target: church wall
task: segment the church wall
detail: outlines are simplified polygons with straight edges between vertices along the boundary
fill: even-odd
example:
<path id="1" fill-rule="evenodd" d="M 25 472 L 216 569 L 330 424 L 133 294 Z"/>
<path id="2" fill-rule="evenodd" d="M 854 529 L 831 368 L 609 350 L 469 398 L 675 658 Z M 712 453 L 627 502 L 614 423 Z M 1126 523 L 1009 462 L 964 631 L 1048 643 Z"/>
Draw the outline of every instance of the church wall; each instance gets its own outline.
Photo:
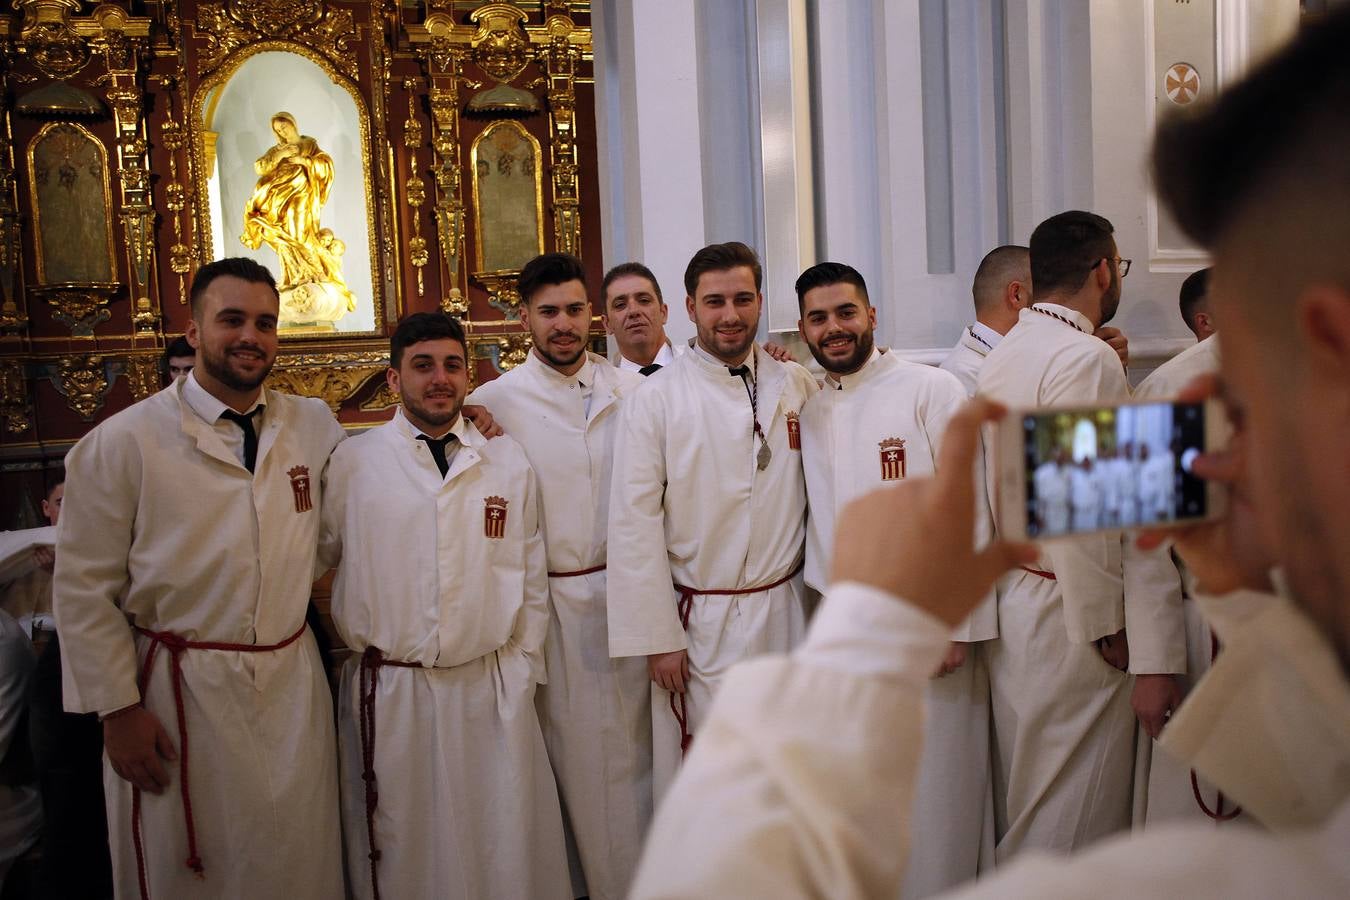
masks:
<path id="1" fill-rule="evenodd" d="M 1206 260 L 1169 231 L 1150 193 L 1146 155 L 1157 114 L 1170 108 L 1159 61 L 1171 52 L 1197 59 L 1206 92 L 1229 80 L 1291 33 L 1300 15 L 1298 0 L 1095 0 L 1067 3 L 1056 0 L 816 0 L 771 4 L 746 1 L 715 4 L 596 2 L 593 13 L 614 54 L 598 61 L 598 110 L 622 148 L 601 149 L 601 188 L 618 214 L 605 224 L 605 261 L 645 257 L 678 307 L 679 276 L 692 251 L 707 241 L 741 238 L 758 248 L 767 267 L 765 335 L 790 327 L 796 311 L 790 280 L 804 266 L 826 258 L 851 263 L 865 274 L 879 314 L 879 339 L 915 359 L 937 362 L 973 315 L 968 284 L 983 253 L 1001 243 L 1025 243 L 1036 223 L 1066 208 L 1087 208 L 1113 220 L 1122 256 L 1134 259 L 1117 322 L 1130 336 L 1134 379 L 1193 341 L 1175 307 L 1180 282 Z M 805 202 L 780 205 L 783 136 L 806 128 L 806 147 L 792 146 L 790 161 Z M 808 114 L 793 116 L 781 98 L 804 84 Z M 693 333 L 682 309 L 672 308 L 670 332 L 675 340 Z M 787 231 L 804 238 L 796 246 L 773 237 Z M 765 79 L 770 57 L 790 60 Z"/>

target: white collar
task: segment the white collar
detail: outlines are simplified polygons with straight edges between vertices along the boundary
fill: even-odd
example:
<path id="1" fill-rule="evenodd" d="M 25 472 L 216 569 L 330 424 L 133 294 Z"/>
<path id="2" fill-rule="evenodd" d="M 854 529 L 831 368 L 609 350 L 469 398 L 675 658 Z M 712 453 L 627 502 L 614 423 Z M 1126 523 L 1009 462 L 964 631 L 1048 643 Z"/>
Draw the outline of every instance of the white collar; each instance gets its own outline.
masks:
<path id="1" fill-rule="evenodd" d="M 967 336 L 972 338 L 977 350 L 983 355 L 987 355 L 989 351 L 996 347 L 1003 337 L 1000 333 L 978 320 L 968 325 Z"/>
<path id="2" fill-rule="evenodd" d="M 695 354 L 708 365 L 721 368 L 729 371 L 733 366 L 729 365 L 724 361 L 714 356 L 705 349 L 695 340 L 691 345 Z M 757 380 L 757 368 L 755 346 L 753 342 L 745 359 L 737 365 L 749 367 L 749 379 L 753 382 Z"/>
<path id="3" fill-rule="evenodd" d="M 195 370 L 182 379 L 181 396 L 194 413 L 209 425 L 214 425 L 226 411 L 232 410 L 229 406 L 208 392 L 197 379 Z M 244 413 L 251 414 L 256 407 L 265 406 L 265 390 L 260 392 L 256 400 Z"/>
<path id="4" fill-rule="evenodd" d="M 1072 327 L 1086 335 L 1092 335 L 1096 330 L 1091 321 L 1081 312 L 1059 304 L 1038 301 L 1022 311 L 1019 315 L 1019 321 L 1029 316 L 1037 320 L 1057 320 L 1060 324 Z"/>
<path id="5" fill-rule="evenodd" d="M 410 440 L 416 441 L 421 435 L 433 440 L 440 440 L 445 437 L 444 433 L 440 438 L 436 438 L 424 432 L 413 424 L 407 417 L 401 405 L 397 409 L 393 420 L 400 431 L 406 435 Z M 453 422 L 447 434 L 454 434 L 461 445 L 465 443 L 467 428 L 465 417 L 461 414 Z"/>
<path id="6" fill-rule="evenodd" d="M 563 374 L 547 363 L 532 349 L 527 358 L 526 364 L 541 375 L 566 384 L 577 383 L 584 387 L 593 386 L 595 375 L 595 363 L 587 350 L 581 368 L 569 375 Z"/>
<path id="7" fill-rule="evenodd" d="M 872 351 L 867 360 L 858 370 L 852 373 L 837 376 L 827 371 L 825 378 L 827 386 L 834 390 L 850 390 L 856 387 L 859 382 L 869 375 L 882 354 L 880 350 L 874 345 Z"/>
<path id="8" fill-rule="evenodd" d="M 661 346 L 652 363 L 664 367 L 670 365 L 675 358 L 671 343 L 668 338 Z M 639 373 L 643 366 L 621 355 L 618 368 Z"/>

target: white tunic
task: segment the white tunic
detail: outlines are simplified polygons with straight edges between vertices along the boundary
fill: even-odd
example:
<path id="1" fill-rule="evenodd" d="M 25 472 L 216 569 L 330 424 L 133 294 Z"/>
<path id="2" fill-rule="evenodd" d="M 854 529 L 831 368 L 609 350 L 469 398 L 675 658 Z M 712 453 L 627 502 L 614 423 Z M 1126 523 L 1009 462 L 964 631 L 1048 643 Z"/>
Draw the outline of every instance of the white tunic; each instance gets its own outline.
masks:
<path id="1" fill-rule="evenodd" d="M 1135 785 L 1135 826 L 1142 826 L 1174 821 L 1211 822 L 1194 798 L 1190 768 L 1162 749 L 1141 729 L 1138 736 L 1139 752 Z M 1167 546 L 1145 553 L 1128 540 L 1125 545 L 1124 570 L 1127 598 L 1140 592 L 1139 583 L 1152 584 L 1151 591 L 1167 590 L 1175 603 L 1182 606 L 1186 635 L 1184 670 L 1181 680 L 1183 690 L 1189 692 L 1199 678 L 1209 670 L 1212 651 L 1211 632 L 1194 602 L 1182 603 L 1182 577 Z M 1217 336 L 1211 336 L 1185 350 L 1152 372 L 1134 391 L 1135 399 L 1156 401 L 1171 399 L 1197 376 L 1219 371 L 1219 346 Z M 1217 790 L 1202 781 L 1198 789 L 1212 812 L 1217 809 Z M 1173 669 L 1179 673 L 1183 670 L 1177 664 Z"/>
<path id="2" fill-rule="evenodd" d="M 4 760 L 16 741 L 27 742 L 28 731 L 18 727 L 29 704 L 28 698 L 35 662 L 34 648 L 30 637 L 8 613 L 0 608 L 0 760 Z M 35 782 L 12 784 L 0 783 L 0 890 L 6 885 L 6 875 L 13 863 L 41 838 L 43 817 L 42 798 Z M 19 890 L 16 896 L 27 892 Z"/>
<path id="3" fill-rule="evenodd" d="M 40 547 L 54 547 L 56 535 L 55 526 L 45 526 L 37 528 L 0 532 L 0 610 L 10 613 L 22 630 L 31 637 L 36 625 L 47 628 L 52 628 L 51 574 L 37 565 L 33 552 Z"/>
<path id="4" fill-rule="evenodd" d="M 1045 532 L 1052 535 L 1064 533 L 1069 527 L 1070 519 L 1071 472 L 1067 466 L 1061 466 L 1056 462 L 1050 461 L 1042 464 L 1035 470 L 1033 478 L 1038 512 Z"/>
<path id="5" fill-rule="evenodd" d="M 1080 531 L 1096 529 L 1102 525 L 1103 493 L 1100 474 L 1096 469 L 1086 470 L 1080 465 L 1075 464 L 1070 471 L 1070 487 L 1074 529 Z"/>
<path id="6" fill-rule="evenodd" d="M 652 810 L 650 689 L 645 660 L 638 657 L 611 658 L 608 647 L 605 572 L 564 576 L 605 564 L 613 453 L 623 398 L 647 382 L 641 375 L 614 368 L 600 357 L 591 357 L 575 375 L 564 376 L 531 353 L 526 362 L 474 391 L 470 401 L 486 406 L 505 431 L 522 446 L 537 477 L 551 599 L 550 634 L 544 646 L 549 681 L 536 696 L 543 732 L 561 795 L 566 820 L 580 857 L 584 880 L 573 880 L 580 893 L 599 900 L 624 897 L 635 869 Z"/>
<path id="7" fill-rule="evenodd" d="M 956 377 L 929 366 L 904 361 L 890 353 L 875 353 L 859 373 L 827 380 L 824 389 L 808 400 L 801 417 L 802 451 L 808 493 L 807 584 L 822 591 L 826 585 L 836 518 L 846 503 L 869 490 L 908 478 L 932 476 L 949 417 L 968 399 Z M 917 826 L 903 897 L 925 897 L 974 877 L 993 857 L 993 798 L 990 774 L 989 689 L 983 644 L 971 644 L 966 663 L 955 672 L 929 681 L 925 696 L 929 739 L 921 759 L 914 799 L 908 811 Z M 998 637 L 997 609 L 993 593 L 955 633 L 954 640 L 980 643 Z M 987 504 L 982 494 L 977 499 L 978 541 L 987 541 L 992 529 Z M 893 457 L 903 453 L 903 468 Z"/>
<path id="8" fill-rule="evenodd" d="M 131 625 L 195 640 L 267 645 L 282 642 L 302 627 L 311 591 L 322 497 L 320 476 L 343 432 L 324 403 L 265 390 L 255 474 L 250 476 L 233 450 L 185 398 L 185 379 L 97 425 L 66 457 L 67 482 L 57 544 L 53 599 L 62 645 L 64 706 L 70 712 L 109 712 L 142 700 L 136 671 L 150 644 Z M 313 638 L 307 634 L 281 650 L 259 653 L 188 649 L 181 655 L 183 695 L 190 743 L 189 784 L 199 853 L 205 868 L 203 882 L 183 863 L 188 855 L 177 763 L 165 764 L 172 784 L 160 795 L 142 795 L 142 825 L 149 890 L 152 897 L 331 897 L 343 894 L 331 698 Z M 131 823 L 132 786 L 105 766 L 105 785 L 115 885 L 119 897 L 139 896 Z M 142 702 L 158 717 L 181 753 L 168 652 L 161 647 Z M 302 502 L 294 477 L 308 475 L 308 504 Z"/>
<path id="9" fill-rule="evenodd" d="M 751 403 L 744 380 L 698 349 L 679 356 L 672 365 L 656 373 L 625 403 L 615 454 L 609 525 L 608 620 L 612 656 L 644 656 L 687 649 L 691 678 L 686 696 L 690 730 L 695 737 L 717 684 L 730 665 L 749 656 L 792 648 L 805 628 L 801 575 L 789 578 L 802 562 L 805 528 L 805 489 L 800 454 L 788 426 L 818 387 L 810 374 L 796 363 L 778 363 L 757 346 L 753 348 L 759 422 L 772 454 L 765 470 L 756 468 L 761 444 L 752 427 Z M 680 761 L 680 730 L 672 712 L 670 693 L 651 685 L 655 794 L 658 799 Z M 673 583 L 697 590 L 753 589 L 787 578 L 785 583 L 770 590 L 732 596 L 698 594 L 693 598 L 687 633 L 681 625 Z"/>
<path id="10" fill-rule="evenodd" d="M 1135 719 L 1130 704 L 1131 678 L 1107 665 L 1091 642 L 1125 627 L 1119 531 L 1048 542 L 1035 569 L 1055 575 L 1055 579 L 1017 570 L 1001 581 L 999 600 L 1000 641 L 990 648 L 990 675 L 995 739 L 1004 794 L 996 797 L 1000 863 L 1024 848 L 1071 851 L 1129 824 Z M 1021 311 L 1018 322 L 986 360 L 979 377 L 980 392 L 1016 410 L 1048 405 L 1090 405 L 1125 401 L 1130 394 L 1119 359 L 1106 343 L 1092 336 L 1092 323 L 1078 312 L 1058 305 L 1036 304 L 1076 324 L 1072 325 L 1032 308 Z"/>
<path id="11" fill-rule="evenodd" d="M 968 325 L 961 335 L 957 343 L 938 367 L 957 377 L 968 395 L 973 395 L 976 391 L 978 373 L 987 355 L 1003 339 L 1001 334 L 978 321 Z"/>
<path id="12" fill-rule="evenodd" d="M 888 595 L 855 583 L 834 586 L 802 646 L 790 657 L 768 657 L 739 666 L 729 675 L 704 732 L 657 817 L 632 896 L 637 900 L 672 900 L 726 896 L 853 899 L 895 896 L 912 830 L 920 826 L 892 815 L 912 792 L 922 738 L 922 693 L 949 635 L 940 622 Z M 1350 895 L 1350 777 L 1350 690 L 1333 651 L 1296 612 L 1254 622 L 1228 645 L 1236 650 L 1225 672 L 1223 657 L 1196 697 L 1168 728 L 1195 741 L 1186 747 L 1208 771 L 1225 773 L 1225 791 L 1261 806 L 1275 770 L 1285 803 L 1273 804 L 1283 817 L 1265 819 L 1276 831 L 1174 827 L 1117 839 L 1069 859 L 1028 857 L 952 896 L 985 898 L 1334 897 Z M 1288 720 L 1279 700 L 1300 696 L 1296 709 L 1320 709 L 1320 716 Z M 1223 726 L 1231 718 L 1241 723 L 1240 741 Z"/>
<path id="13" fill-rule="evenodd" d="M 339 705 L 344 820 L 350 883 L 356 897 L 372 897 L 360 730 L 360 654 L 369 646 L 417 667 L 381 667 L 375 694 L 374 762 L 378 799 L 374 822 L 381 896 L 404 898 L 570 897 L 559 804 L 534 705 L 535 684 L 545 679 L 543 646 L 548 627 L 547 579 L 536 501 L 536 480 L 523 451 L 509 436 L 487 441 L 462 417 L 453 428 L 459 444 L 443 480 L 427 445 L 399 409 L 393 420 L 346 442 L 334 453 L 327 480 L 323 538 L 323 560 L 341 559 L 334 583 L 332 613 L 343 640 L 358 654 L 343 666 Z"/>

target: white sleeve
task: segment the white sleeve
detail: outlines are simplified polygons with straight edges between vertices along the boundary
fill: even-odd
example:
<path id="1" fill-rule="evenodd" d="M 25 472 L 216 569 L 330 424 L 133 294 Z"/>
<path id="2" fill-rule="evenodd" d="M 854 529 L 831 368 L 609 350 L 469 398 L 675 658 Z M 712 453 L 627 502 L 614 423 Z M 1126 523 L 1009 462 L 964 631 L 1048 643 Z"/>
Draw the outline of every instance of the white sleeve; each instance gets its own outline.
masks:
<path id="1" fill-rule="evenodd" d="M 1180 573 L 1166 546 L 1149 551 L 1140 550 L 1135 543 L 1135 534 L 1127 531 L 1122 540 L 1125 606 L 1124 610 L 1129 646 L 1129 671 L 1133 674 L 1181 674 L 1187 670 L 1186 634 Z"/>
<path id="2" fill-rule="evenodd" d="M 666 484 L 664 411 L 654 401 L 653 390 L 638 390 L 624 401 L 614 451 L 607 548 L 607 619 L 610 657 L 642 656 L 685 649 L 688 643 L 677 612 L 666 542 L 664 499 Z"/>
<path id="3" fill-rule="evenodd" d="M 109 712 L 140 702 L 137 680 L 137 656 L 131 627 L 119 604 L 130 579 L 128 565 L 143 474 L 140 453 L 133 436 L 123 431 L 110 432 L 106 426 L 94 429 L 66 455 L 67 485 L 59 524 L 53 586 L 53 607 L 62 644 L 63 704 L 68 713 Z"/>
<path id="4" fill-rule="evenodd" d="M 635 898 L 702 898 L 719 896 L 864 898 L 897 896 L 909 842 L 907 818 L 921 749 L 924 688 L 946 649 L 950 630 L 936 619 L 881 592 L 858 584 L 842 584 L 829 591 L 804 643 L 790 656 L 763 657 L 735 666 L 722 684 L 708 719 L 654 821 L 631 896 Z"/>
<path id="5" fill-rule="evenodd" d="M 533 470 L 527 467 L 527 479 L 523 526 L 524 536 L 523 558 L 525 595 L 521 611 L 516 622 L 514 638 L 530 661 L 532 675 L 536 683 L 543 684 L 547 683 L 543 646 L 547 635 L 550 618 L 546 552 L 540 523 L 537 478 Z"/>

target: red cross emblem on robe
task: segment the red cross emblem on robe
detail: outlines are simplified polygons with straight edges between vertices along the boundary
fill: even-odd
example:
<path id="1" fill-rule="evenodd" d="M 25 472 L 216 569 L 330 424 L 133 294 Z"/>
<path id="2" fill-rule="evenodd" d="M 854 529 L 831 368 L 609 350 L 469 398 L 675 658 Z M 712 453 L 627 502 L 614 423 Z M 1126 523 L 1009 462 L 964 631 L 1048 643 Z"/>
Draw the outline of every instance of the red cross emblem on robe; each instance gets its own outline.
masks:
<path id="1" fill-rule="evenodd" d="M 800 433 L 799 414 L 794 411 L 786 412 L 786 422 L 789 446 L 790 449 L 800 451 Z"/>
<path id="2" fill-rule="evenodd" d="M 879 446 L 881 473 L 881 480 L 885 481 L 900 480 L 904 479 L 906 472 L 904 439 L 888 438 L 879 442 Z"/>
<path id="3" fill-rule="evenodd" d="M 485 497 L 484 529 L 486 537 L 490 539 L 503 539 L 505 534 L 508 500 L 498 496 Z"/>
<path id="4" fill-rule="evenodd" d="M 308 467 L 303 465 L 298 465 L 288 470 L 287 474 L 290 478 L 293 493 L 296 513 L 302 513 L 312 509 L 311 484 Z"/>

